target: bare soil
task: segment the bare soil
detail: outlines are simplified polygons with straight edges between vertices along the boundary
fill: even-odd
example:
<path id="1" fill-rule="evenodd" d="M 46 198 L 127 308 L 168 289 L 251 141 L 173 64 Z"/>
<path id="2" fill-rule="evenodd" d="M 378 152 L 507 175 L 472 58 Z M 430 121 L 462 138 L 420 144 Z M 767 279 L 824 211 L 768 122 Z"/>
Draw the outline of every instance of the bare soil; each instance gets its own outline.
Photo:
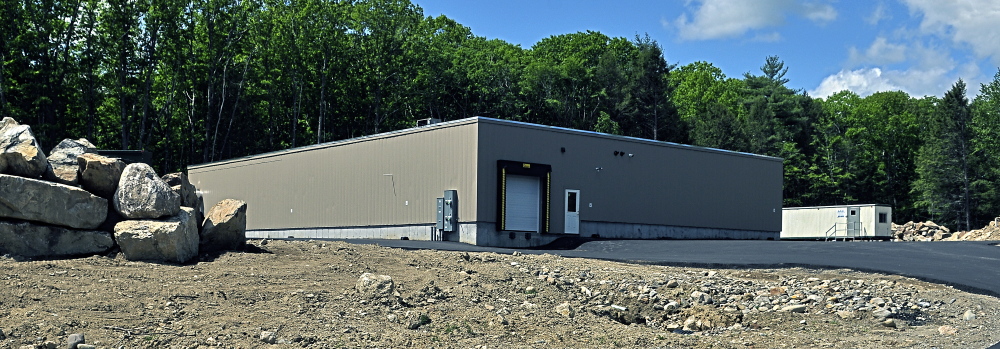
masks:
<path id="1" fill-rule="evenodd" d="M 0 348 L 40 347 L 49 342 L 64 347 L 69 334 L 82 333 L 98 348 L 255 348 L 261 347 L 358 348 L 610 348 L 984 348 L 1000 341 L 1000 299 L 963 292 L 949 287 L 901 277 L 844 270 L 786 269 L 708 269 L 639 265 L 546 255 L 413 251 L 329 241 L 253 241 L 245 251 L 208 256 L 186 266 L 127 261 L 116 255 L 60 260 L 22 261 L 0 257 Z M 362 273 L 391 276 L 395 293 L 381 296 L 358 291 L 355 286 Z M 870 310 L 836 313 L 837 307 L 864 306 L 878 299 L 899 305 L 888 326 Z M 809 307 L 804 313 L 776 310 L 801 301 Z M 803 294 L 820 295 L 811 302 Z M 761 298 L 772 302 L 758 308 Z"/>

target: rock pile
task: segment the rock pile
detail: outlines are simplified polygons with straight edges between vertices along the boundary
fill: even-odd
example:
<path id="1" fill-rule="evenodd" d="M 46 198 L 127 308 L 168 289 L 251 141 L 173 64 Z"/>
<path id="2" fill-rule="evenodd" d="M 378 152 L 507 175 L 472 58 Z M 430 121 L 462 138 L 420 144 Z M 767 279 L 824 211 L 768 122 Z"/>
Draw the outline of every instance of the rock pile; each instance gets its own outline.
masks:
<path id="1" fill-rule="evenodd" d="M 941 226 L 931 221 L 916 223 L 911 221 L 902 225 L 892 224 L 893 238 L 894 241 L 939 241 L 944 240 L 952 236 L 951 232 L 947 227 Z"/>
<path id="2" fill-rule="evenodd" d="M 676 333 L 731 330 L 757 326 L 747 318 L 757 318 L 761 315 L 796 313 L 811 315 L 830 314 L 845 320 L 869 321 L 893 328 L 923 324 L 932 313 L 955 311 L 950 305 L 954 300 L 936 299 L 920 294 L 910 284 L 900 284 L 891 280 L 870 280 L 829 277 L 783 277 L 775 280 L 750 282 L 734 272 L 727 276 L 715 271 L 678 273 L 662 278 L 639 280 L 594 278 L 587 269 L 579 270 L 548 269 L 528 270 L 522 267 L 522 272 L 526 271 L 549 284 L 575 293 L 576 301 L 570 302 L 577 310 L 608 317 L 624 324 L 641 324 L 663 328 Z M 556 306 L 553 311 L 561 313 L 561 306 Z M 976 315 L 972 313 L 968 318 L 974 319 Z"/>
<path id="3" fill-rule="evenodd" d="M 912 221 L 902 225 L 892 224 L 893 238 L 894 241 L 975 241 L 1000 240 L 1000 217 L 998 217 L 981 229 L 969 231 L 964 231 L 952 233 L 948 228 L 937 224 L 931 221 L 916 223 Z"/>
<path id="4" fill-rule="evenodd" d="M 947 241 L 977 241 L 1000 240 L 1000 217 L 998 217 L 981 229 L 969 231 L 958 232 L 943 240 Z"/>
<path id="5" fill-rule="evenodd" d="M 61 257 L 100 254 L 119 248 L 126 259 L 182 263 L 189 261 L 203 251 L 213 251 L 241 248 L 245 240 L 246 202 L 228 199 L 213 208 L 206 223 L 208 235 L 202 233 L 202 205 L 195 188 L 183 173 L 168 174 L 161 179 L 148 164 L 139 163 L 127 164 L 120 159 L 97 155 L 95 146 L 85 139 L 65 139 L 46 156 L 31 132 L 30 126 L 20 124 L 8 117 L 0 121 L 0 254 L 28 257 Z"/>

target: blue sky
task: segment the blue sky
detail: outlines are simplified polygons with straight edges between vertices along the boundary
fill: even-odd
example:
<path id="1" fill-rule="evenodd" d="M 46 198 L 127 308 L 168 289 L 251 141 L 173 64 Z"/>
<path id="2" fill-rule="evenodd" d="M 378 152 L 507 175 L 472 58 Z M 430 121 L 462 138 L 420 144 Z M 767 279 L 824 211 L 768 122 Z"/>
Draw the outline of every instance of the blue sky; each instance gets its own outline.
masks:
<path id="1" fill-rule="evenodd" d="M 632 1 L 552 0 L 412 0 L 430 16 L 445 15 L 471 28 L 475 35 L 500 39 L 528 48 L 545 37 L 588 30 L 599 31 L 609 36 L 630 38 L 647 33 L 663 47 L 668 62 L 682 65 L 697 61 L 707 61 L 721 68 L 727 76 L 739 77 L 746 72 L 757 74 L 767 55 L 778 55 L 788 67 L 789 87 L 805 90 L 814 97 L 825 97 L 838 91 L 848 89 L 865 96 L 878 91 L 901 90 L 915 96 L 942 95 L 960 78 L 966 82 L 970 99 L 977 94 L 981 83 L 991 81 L 1000 64 L 1000 0 L 641 0 Z"/>

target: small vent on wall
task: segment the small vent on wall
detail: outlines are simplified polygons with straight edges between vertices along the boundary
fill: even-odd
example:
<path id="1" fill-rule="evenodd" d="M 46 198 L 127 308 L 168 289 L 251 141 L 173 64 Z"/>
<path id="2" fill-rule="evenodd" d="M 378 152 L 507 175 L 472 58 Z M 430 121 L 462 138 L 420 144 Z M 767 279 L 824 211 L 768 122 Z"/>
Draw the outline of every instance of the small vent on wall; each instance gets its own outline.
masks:
<path id="1" fill-rule="evenodd" d="M 416 127 L 426 126 L 436 124 L 441 122 L 441 119 L 433 118 L 428 118 L 426 119 L 421 119 L 416 121 Z"/>

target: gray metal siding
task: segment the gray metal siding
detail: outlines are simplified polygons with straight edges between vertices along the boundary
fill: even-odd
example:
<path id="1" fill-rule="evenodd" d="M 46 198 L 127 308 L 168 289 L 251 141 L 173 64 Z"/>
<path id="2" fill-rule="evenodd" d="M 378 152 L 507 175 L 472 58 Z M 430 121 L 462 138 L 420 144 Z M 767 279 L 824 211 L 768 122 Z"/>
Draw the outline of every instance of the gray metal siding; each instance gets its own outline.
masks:
<path id="1" fill-rule="evenodd" d="M 453 189 L 458 191 L 460 221 L 476 221 L 477 181 L 477 124 L 472 120 L 468 120 L 316 146 L 190 167 L 189 172 L 192 181 L 203 193 L 207 208 L 226 197 L 248 201 L 248 229 L 275 229 L 398 225 L 435 223 L 436 197 L 441 197 L 444 190 Z"/>
<path id="2" fill-rule="evenodd" d="M 479 136 L 479 221 L 496 222 L 496 185 L 497 177 L 496 160 L 520 161 L 552 165 L 551 233 L 563 232 L 565 203 L 562 197 L 566 189 L 581 189 L 580 219 L 584 222 L 612 222 L 776 232 L 781 230 L 782 180 L 782 163 L 780 159 L 718 150 L 631 139 L 577 131 L 485 119 L 480 121 Z M 625 156 L 615 156 L 614 151 L 623 151 Z"/>

